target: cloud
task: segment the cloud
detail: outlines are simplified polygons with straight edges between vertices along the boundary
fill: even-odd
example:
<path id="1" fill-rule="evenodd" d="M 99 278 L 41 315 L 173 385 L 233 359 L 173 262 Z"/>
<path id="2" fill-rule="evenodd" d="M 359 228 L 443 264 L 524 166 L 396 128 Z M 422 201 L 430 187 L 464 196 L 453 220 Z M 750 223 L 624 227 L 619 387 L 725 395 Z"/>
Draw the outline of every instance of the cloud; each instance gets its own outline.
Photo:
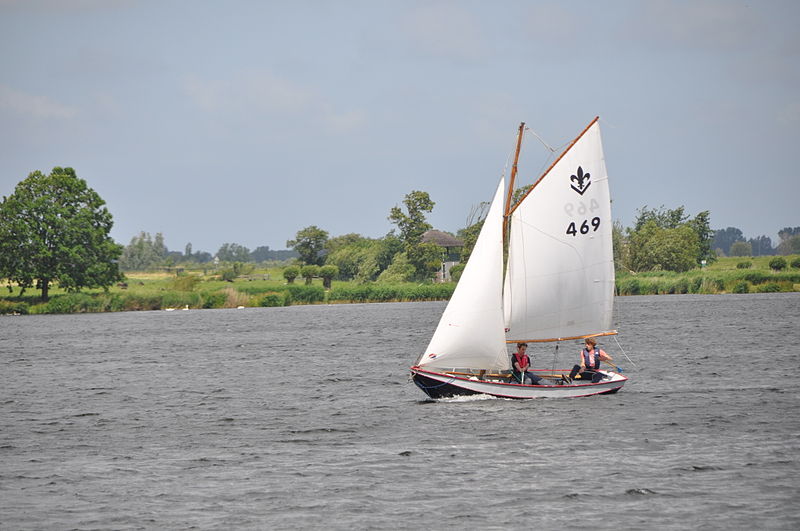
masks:
<path id="1" fill-rule="evenodd" d="M 255 112 L 263 114 L 278 114 L 299 112 L 308 107 L 313 98 L 309 90 L 300 85 L 266 72 L 252 72 L 223 80 L 206 80 L 191 78 L 186 81 L 185 90 L 195 104 L 202 109 L 211 112 Z"/>
<path id="2" fill-rule="evenodd" d="M 716 0 L 700 0 L 688 2 L 677 2 L 670 0 L 661 0 L 639 4 L 630 21 L 632 35 L 635 41 L 667 46 L 671 48 L 688 48 L 718 52 L 732 52 L 741 50 L 755 42 L 756 35 L 763 34 L 763 21 L 757 8 L 753 8 L 745 4 Z"/>
<path id="3" fill-rule="evenodd" d="M 134 0 L 0 0 L 0 8 L 21 11 L 46 13 L 105 10 L 121 8 L 126 8 L 134 5 Z"/>
<path id="4" fill-rule="evenodd" d="M 202 79 L 195 77 L 186 78 L 184 89 L 190 100 L 196 107 L 210 114 L 222 114 L 246 120 L 269 118 L 298 118 L 319 120 L 329 130 L 333 132 L 351 131 L 362 127 L 367 121 L 366 113 L 361 110 L 341 110 L 318 91 L 302 84 L 266 71 L 252 71 L 235 75 L 227 79 Z"/>
<path id="5" fill-rule="evenodd" d="M 79 114 L 77 108 L 61 104 L 48 98 L 49 97 L 30 94 L 16 90 L 9 86 L 4 84 L 0 84 L 0 109 L 4 109 L 21 115 L 38 118 L 52 118 L 69 119 Z"/>
<path id="6" fill-rule="evenodd" d="M 786 105 L 782 110 L 778 118 L 778 121 L 787 124 L 791 125 L 795 125 L 800 124 L 800 102 L 793 102 Z"/>
<path id="7" fill-rule="evenodd" d="M 414 10 L 406 16 L 402 24 L 408 38 L 412 39 L 416 47 L 428 54 L 451 59 L 464 60 L 472 60 L 482 58 L 486 52 L 486 42 L 479 21 L 473 13 L 461 8 L 458 4 L 447 2 L 428 4 Z"/>

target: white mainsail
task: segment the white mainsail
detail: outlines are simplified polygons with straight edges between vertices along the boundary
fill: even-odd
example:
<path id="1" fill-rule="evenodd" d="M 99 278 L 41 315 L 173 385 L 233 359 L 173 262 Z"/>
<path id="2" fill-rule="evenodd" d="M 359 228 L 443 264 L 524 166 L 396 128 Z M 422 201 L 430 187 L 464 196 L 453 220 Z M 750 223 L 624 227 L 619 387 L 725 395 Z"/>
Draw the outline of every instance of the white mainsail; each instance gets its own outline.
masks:
<path id="1" fill-rule="evenodd" d="M 514 210 L 511 216 L 508 260 L 504 288 L 505 319 L 508 341 L 555 339 L 587 336 L 611 331 L 614 288 L 614 275 L 610 197 L 599 126 L 596 119 L 562 156 Z"/>
<path id="2" fill-rule="evenodd" d="M 462 276 L 418 365 L 434 368 L 468 368 L 494 370 L 508 370 L 509 362 L 505 343 L 502 294 L 503 258 L 502 226 L 503 222 L 503 200 L 505 180 L 501 179 L 483 226 Z"/>

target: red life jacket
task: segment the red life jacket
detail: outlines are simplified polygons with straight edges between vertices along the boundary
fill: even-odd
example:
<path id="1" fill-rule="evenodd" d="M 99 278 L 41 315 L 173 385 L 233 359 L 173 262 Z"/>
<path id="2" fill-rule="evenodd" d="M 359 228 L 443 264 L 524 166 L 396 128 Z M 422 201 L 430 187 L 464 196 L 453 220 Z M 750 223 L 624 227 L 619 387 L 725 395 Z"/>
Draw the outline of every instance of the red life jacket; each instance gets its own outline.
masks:
<path id="1" fill-rule="evenodd" d="M 521 354 L 515 351 L 513 355 L 516 362 L 522 369 L 524 372 L 530 365 L 530 360 L 527 354 Z M 512 366 L 513 372 L 518 372 L 516 368 Z M 527 360 L 527 364 L 522 363 Z"/>

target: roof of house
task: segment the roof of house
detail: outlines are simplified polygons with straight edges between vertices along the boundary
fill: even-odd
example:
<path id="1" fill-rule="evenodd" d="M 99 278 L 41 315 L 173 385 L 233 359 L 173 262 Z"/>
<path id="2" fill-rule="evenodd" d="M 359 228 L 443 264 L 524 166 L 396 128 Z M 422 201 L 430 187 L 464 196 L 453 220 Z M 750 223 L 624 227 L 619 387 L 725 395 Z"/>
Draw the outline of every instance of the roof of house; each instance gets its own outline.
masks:
<path id="1" fill-rule="evenodd" d="M 422 241 L 425 243 L 434 243 L 442 247 L 448 248 L 459 247 L 463 247 L 465 242 L 447 233 L 437 230 L 427 230 L 422 236 Z"/>

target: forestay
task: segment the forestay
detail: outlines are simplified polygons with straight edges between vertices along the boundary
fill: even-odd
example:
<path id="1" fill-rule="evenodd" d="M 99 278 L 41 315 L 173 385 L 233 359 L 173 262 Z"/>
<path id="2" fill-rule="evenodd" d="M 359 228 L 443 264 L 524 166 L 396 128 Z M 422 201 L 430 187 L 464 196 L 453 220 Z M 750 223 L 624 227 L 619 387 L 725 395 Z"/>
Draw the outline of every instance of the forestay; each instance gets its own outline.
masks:
<path id="1" fill-rule="evenodd" d="M 598 122 L 596 119 L 517 205 L 510 217 L 509 253 L 504 287 L 505 315 L 508 341 L 528 341 L 578 337 L 609 332 L 611 327 L 614 286 L 614 275 L 609 187 Z"/>
<path id="2" fill-rule="evenodd" d="M 434 334 L 418 365 L 433 368 L 468 368 L 494 370 L 508 370 L 509 362 L 505 344 L 502 293 L 503 257 L 502 247 L 503 200 L 505 179 L 501 179 L 479 236 L 458 284 L 442 316 Z"/>

